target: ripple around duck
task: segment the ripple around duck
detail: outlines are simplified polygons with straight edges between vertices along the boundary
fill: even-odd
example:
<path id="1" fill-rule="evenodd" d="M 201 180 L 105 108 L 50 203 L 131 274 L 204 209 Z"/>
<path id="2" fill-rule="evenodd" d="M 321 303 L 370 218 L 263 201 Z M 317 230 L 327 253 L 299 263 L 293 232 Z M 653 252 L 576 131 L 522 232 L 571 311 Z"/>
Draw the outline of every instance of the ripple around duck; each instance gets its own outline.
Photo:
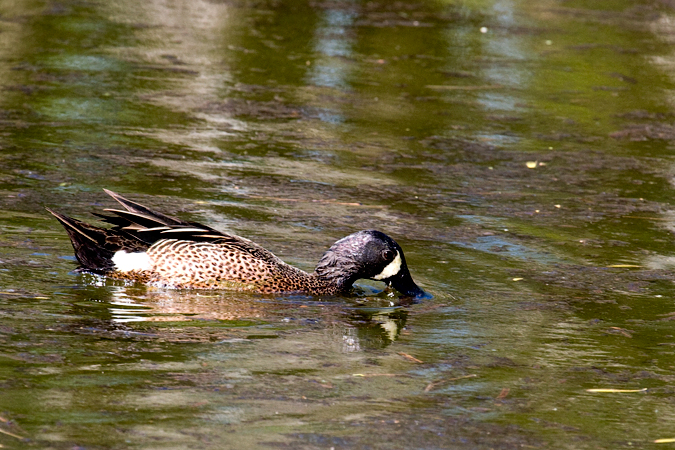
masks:
<path id="1" fill-rule="evenodd" d="M 503 237 L 497 236 L 482 236 L 477 238 L 472 242 L 459 242 L 455 241 L 449 243 L 463 248 L 467 248 L 487 253 L 515 259 L 523 261 L 533 261 L 544 264 L 569 262 L 549 253 L 543 252 L 533 248 L 511 242 Z"/>

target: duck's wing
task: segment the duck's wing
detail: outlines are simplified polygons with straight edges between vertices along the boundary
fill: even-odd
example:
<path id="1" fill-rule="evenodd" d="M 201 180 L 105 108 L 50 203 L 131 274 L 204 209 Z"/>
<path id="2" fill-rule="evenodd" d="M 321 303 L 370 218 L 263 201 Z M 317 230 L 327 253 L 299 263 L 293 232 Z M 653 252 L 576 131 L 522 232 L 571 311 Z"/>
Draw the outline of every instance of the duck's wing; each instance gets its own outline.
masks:
<path id="1" fill-rule="evenodd" d="M 115 215 L 111 216 L 98 214 L 104 221 L 115 225 L 115 229 L 121 230 L 150 245 L 165 240 L 173 240 L 199 242 L 208 242 L 225 248 L 247 253 L 255 257 L 276 262 L 281 262 L 275 255 L 257 244 L 245 238 L 233 234 L 222 232 L 197 222 L 187 221 L 160 213 L 140 204 L 127 199 L 112 191 L 105 189 L 103 190 L 112 197 L 126 209 L 124 210 L 108 209 L 104 210 Z"/>
<path id="2" fill-rule="evenodd" d="M 153 220 L 157 223 L 168 225 L 185 225 L 188 223 L 180 219 L 165 215 L 156 211 L 154 211 L 140 204 L 127 199 L 116 193 L 105 188 L 104 191 L 124 207 L 127 212 L 138 215 L 138 216 Z M 111 209 L 105 209 L 108 211 L 115 211 Z"/>
<path id="3" fill-rule="evenodd" d="M 212 242 L 224 239 L 231 240 L 244 239 L 237 236 L 221 232 L 210 227 L 194 222 L 186 221 L 160 213 L 135 202 L 129 200 L 109 190 L 104 190 L 126 209 L 122 210 L 118 209 L 105 209 L 110 215 L 93 213 L 104 221 L 115 226 L 112 230 L 118 230 L 123 231 L 146 243 L 151 245 L 161 240 L 170 239 L 203 242 Z"/>
<path id="4" fill-rule="evenodd" d="M 94 213 L 103 220 L 115 226 L 107 230 L 72 218 L 47 208 L 47 210 L 59 220 L 68 233 L 74 248 L 77 259 L 85 269 L 100 272 L 112 271 L 116 265 L 111 260 L 118 251 L 124 251 L 128 253 L 144 252 L 154 245 L 162 247 L 162 241 L 181 241 L 207 243 L 216 251 L 238 251 L 275 264 L 281 264 L 281 260 L 265 249 L 249 240 L 232 234 L 224 233 L 195 222 L 190 222 L 162 214 L 125 198 L 111 191 L 105 190 L 126 209 L 105 209 L 110 215 Z"/>

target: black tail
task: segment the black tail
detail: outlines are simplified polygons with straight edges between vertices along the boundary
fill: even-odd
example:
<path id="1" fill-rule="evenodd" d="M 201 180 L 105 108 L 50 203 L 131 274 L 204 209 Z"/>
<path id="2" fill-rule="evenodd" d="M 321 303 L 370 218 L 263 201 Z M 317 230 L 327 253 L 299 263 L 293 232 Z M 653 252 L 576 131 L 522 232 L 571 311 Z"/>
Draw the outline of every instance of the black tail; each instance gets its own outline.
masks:
<path id="1" fill-rule="evenodd" d="M 141 251 L 146 250 L 148 246 L 141 242 L 116 231 L 96 227 L 46 208 L 65 228 L 69 236 L 75 252 L 76 257 L 84 270 L 100 273 L 108 272 L 114 269 L 112 258 L 116 251 L 124 249 L 130 251 Z"/>

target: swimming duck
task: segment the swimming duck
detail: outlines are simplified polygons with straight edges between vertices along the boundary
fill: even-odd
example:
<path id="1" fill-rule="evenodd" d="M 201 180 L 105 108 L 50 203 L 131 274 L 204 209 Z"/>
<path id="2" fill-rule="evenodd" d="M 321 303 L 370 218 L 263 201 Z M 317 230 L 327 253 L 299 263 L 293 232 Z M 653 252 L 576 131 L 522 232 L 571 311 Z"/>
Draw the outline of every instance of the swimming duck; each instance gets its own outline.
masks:
<path id="1" fill-rule="evenodd" d="M 224 233 L 198 223 L 186 221 L 159 213 L 108 190 L 103 190 L 125 209 L 104 209 L 113 215 L 94 214 L 114 227 L 100 228 L 69 217 L 47 208 L 65 228 L 71 240 L 81 271 L 99 274 L 114 278 L 138 281 L 161 287 L 181 289 L 231 289 L 264 293 L 299 293 L 313 295 L 335 295 L 348 293 L 357 279 L 370 279 L 385 282 L 407 297 L 423 298 L 428 295 L 415 284 L 408 269 L 402 249 L 393 239 L 380 231 L 366 230 L 354 233 L 335 242 L 319 261 L 313 273 L 308 273 L 285 263 L 269 251 L 249 240 L 229 233 Z"/>

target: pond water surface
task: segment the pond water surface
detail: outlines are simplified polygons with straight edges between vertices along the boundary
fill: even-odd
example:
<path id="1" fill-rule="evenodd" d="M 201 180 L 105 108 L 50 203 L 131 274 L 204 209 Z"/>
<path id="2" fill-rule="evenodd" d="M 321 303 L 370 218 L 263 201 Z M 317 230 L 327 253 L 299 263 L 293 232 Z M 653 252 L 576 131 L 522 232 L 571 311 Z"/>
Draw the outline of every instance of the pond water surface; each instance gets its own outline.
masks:
<path id="1" fill-rule="evenodd" d="M 672 1 L 490 0 L 424 1 L 176 0 L 6 0 L 0 8 L 0 448 L 86 449 L 305 449 L 672 448 L 675 444 L 675 189 L 675 5 Z M 251 238 L 293 265 L 310 270 L 333 241 L 360 229 L 381 229 L 401 243 L 415 281 L 434 298 L 405 307 L 381 283 L 362 281 L 352 297 L 324 299 L 155 289 L 77 274 L 68 236 L 44 206 L 81 219 L 114 204 L 102 187 L 167 213 Z"/>

